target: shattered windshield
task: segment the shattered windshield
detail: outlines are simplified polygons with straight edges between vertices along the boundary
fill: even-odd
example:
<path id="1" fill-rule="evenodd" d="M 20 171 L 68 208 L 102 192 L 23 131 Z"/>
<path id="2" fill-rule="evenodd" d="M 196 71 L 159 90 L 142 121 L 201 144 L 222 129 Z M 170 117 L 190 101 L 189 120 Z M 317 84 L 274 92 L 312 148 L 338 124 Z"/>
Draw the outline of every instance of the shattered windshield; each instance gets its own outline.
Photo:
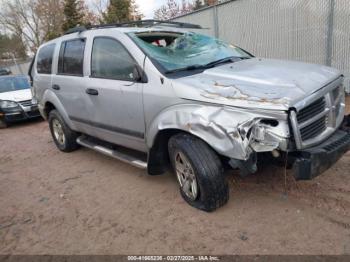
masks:
<path id="1" fill-rule="evenodd" d="M 181 69 L 199 68 L 227 58 L 239 58 L 246 59 L 251 57 L 251 56 L 239 48 L 212 37 L 207 36 L 195 33 L 183 33 L 149 32 L 147 33 L 132 33 L 130 35 L 137 45 L 146 52 L 148 56 L 160 64 L 166 72 L 175 71 Z"/>

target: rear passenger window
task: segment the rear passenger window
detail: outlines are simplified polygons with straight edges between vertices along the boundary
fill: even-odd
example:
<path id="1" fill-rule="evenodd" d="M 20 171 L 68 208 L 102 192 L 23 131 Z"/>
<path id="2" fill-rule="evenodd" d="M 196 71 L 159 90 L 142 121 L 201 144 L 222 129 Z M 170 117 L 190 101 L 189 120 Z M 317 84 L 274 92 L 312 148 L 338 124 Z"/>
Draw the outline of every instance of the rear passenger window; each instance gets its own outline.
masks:
<path id="1" fill-rule="evenodd" d="M 37 61 L 37 72 L 40 74 L 51 74 L 52 70 L 52 63 L 53 55 L 55 47 L 55 44 L 50 44 L 52 45 L 45 46 L 40 49 L 38 54 Z"/>
<path id="2" fill-rule="evenodd" d="M 131 56 L 127 51 L 122 44 L 115 40 L 108 38 L 95 38 L 93 44 L 91 66 L 91 77 L 123 80 L 130 81 L 134 79 L 133 73 L 135 65 L 135 62 Z"/>
<path id="3" fill-rule="evenodd" d="M 83 74 L 84 48 L 85 50 L 85 40 L 83 39 L 77 39 L 75 40 L 67 41 L 62 43 L 61 46 L 59 57 L 58 72 L 58 74 L 63 74 L 77 76 L 82 76 Z"/>

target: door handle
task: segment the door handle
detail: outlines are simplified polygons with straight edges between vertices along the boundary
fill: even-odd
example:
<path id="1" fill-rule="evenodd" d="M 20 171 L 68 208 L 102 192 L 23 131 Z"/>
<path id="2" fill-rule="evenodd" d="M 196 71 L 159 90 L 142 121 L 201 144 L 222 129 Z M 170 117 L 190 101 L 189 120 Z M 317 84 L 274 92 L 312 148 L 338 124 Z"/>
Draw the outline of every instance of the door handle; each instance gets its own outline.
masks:
<path id="1" fill-rule="evenodd" d="M 97 96 L 98 94 L 98 90 L 89 88 L 87 89 L 86 90 L 86 94 L 91 95 Z"/>
<path id="2" fill-rule="evenodd" d="M 56 84 L 54 84 L 53 86 L 52 84 L 52 89 L 56 90 L 60 90 L 60 86 Z"/>

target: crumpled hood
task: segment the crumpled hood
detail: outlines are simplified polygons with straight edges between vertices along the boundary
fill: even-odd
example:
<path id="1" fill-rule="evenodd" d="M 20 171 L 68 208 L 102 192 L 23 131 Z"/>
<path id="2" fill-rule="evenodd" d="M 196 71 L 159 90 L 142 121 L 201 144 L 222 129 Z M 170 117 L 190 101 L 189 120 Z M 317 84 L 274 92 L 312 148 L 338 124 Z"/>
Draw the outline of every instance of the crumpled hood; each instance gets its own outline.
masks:
<path id="1" fill-rule="evenodd" d="M 339 77 L 342 74 L 336 69 L 320 65 L 289 61 L 254 58 L 233 63 L 227 64 L 206 70 L 200 74 L 176 79 L 173 82 L 173 86 L 176 93 L 181 98 L 226 105 L 250 108 L 256 108 L 276 110 L 287 110 L 297 102 L 301 100 L 325 86 Z"/>
<path id="2" fill-rule="evenodd" d="M 32 94 L 30 89 L 22 89 L 24 90 L 20 90 L 8 92 L 0 93 L 0 100 L 7 100 L 12 101 L 19 102 L 32 99 Z"/>

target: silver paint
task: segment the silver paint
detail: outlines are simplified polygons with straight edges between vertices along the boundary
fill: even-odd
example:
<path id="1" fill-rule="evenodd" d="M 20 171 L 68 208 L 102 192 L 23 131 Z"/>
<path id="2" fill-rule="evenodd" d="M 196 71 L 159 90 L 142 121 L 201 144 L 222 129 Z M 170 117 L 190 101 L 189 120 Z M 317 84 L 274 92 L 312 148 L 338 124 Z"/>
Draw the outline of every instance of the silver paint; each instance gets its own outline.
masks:
<path id="1" fill-rule="evenodd" d="M 150 28 L 146 29 L 132 28 L 113 28 L 109 29 L 92 30 L 64 36 L 48 43 L 56 43 L 56 48 L 53 63 L 53 76 L 39 74 L 33 68 L 34 84 L 33 90 L 43 116 L 47 117 L 44 109 L 48 102 L 53 104 L 60 113 L 67 124 L 74 130 L 134 149 L 147 152 L 151 149 L 159 132 L 170 130 L 180 130 L 194 135 L 204 140 L 219 154 L 236 160 L 247 160 L 253 152 L 269 152 L 277 149 L 286 152 L 291 135 L 288 123 L 288 109 L 293 108 L 299 109 L 314 99 L 315 95 L 322 93 L 325 86 L 340 77 L 340 72 L 335 69 L 318 65 L 295 62 L 254 58 L 216 67 L 194 75 L 174 79 L 160 73 L 152 62 L 125 33 L 132 31 L 183 31 L 172 28 Z M 90 79 L 90 65 L 92 42 L 94 36 L 108 36 L 119 40 L 134 57 L 138 65 L 144 69 L 148 79 L 148 83 L 127 83 L 121 81 Z M 57 76 L 57 65 L 59 50 L 62 41 L 82 37 L 87 39 L 86 45 L 83 77 Z M 95 122 L 106 123 L 111 126 L 145 133 L 144 139 L 104 130 L 98 127 L 72 121 L 69 116 L 73 114 Z M 100 96 L 90 97 L 85 94 L 85 88 L 89 87 L 97 88 Z M 278 121 L 278 126 L 270 126 L 261 122 L 264 119 L 273 119 Z M 58 81 L 62 87 L 60 91 L 51 90 L 51 85 Z M 96 105 L 103 107 L 103 115 Z M 320 143 L 324 140 L 320 139 L 316 142 Z"/>

